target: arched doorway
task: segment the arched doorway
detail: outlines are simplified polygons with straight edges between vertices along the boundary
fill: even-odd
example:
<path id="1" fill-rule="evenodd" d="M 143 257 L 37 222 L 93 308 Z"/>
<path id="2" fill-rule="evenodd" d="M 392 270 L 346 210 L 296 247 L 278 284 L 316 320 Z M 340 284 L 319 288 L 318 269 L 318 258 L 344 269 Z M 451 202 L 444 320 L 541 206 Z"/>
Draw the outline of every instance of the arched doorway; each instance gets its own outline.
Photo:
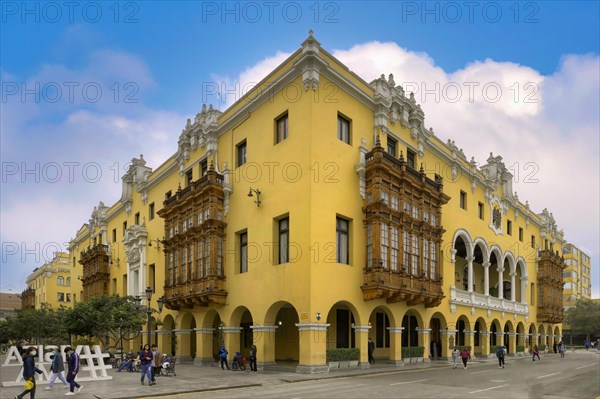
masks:
<path id="1" fill-rule="evenodd" d="M 369 320 L 369 325 L 372 327 L 369 332 L 369 336 L 375 345 L 373 356 L 377 359 L 386 359 L 391 360 L 391 341 L 392 337 L 389 328 L 394 327 L 393 322 L 393 317 L 391 311 L 385 306 L 377 306 L 371 313 Z"/>
<path id="2" fill-rule="evenodd" d="M 179 361 L 189 361 L 194 359 L 196 352 L 196 323 L 194 315 L 190 312 L 186 312 L 182 315 L 180 329 L 181 327 L 181 334 L 177 338 L 177 354 Z"/>
<path id="3" fill-rule="evenodd" d="M 466 337 L 465 330 L 470 331 L 470 324 L 466 316 L 462 315 L 458 319 L 456 325 L 456 331 L 457 329 L 455 340 L 456 338 L 456 345 L 460 347 L 467 346 L 467 341 Z"/>
<path id="4" fill-rule="evenodd" d="M 256 325 L 253 334 L 253 339 L 259 351 L 264 353 L 263 357 L 258 359 L 259 369 L 261 366 L 261 362 L 266 366 L 273 365 L 277 362 L 278 367 L 296 367 L 300 359 L 300 337 L 298 327 L 295 325 L 299 323 L 299 316 L 295 307 L 288 302 L 283 301 L 272 304 L 265 317 L 264 325 L 270 328 L 275 327 L 276 330 L 260 331 Z"/>
<path id="5" fill-rule="evenodd" d="M 498 320 L 494 319 L 490 327 L 490 350 L 492 350 L 492 347 L 497 346 L 499 341 L 498 338 L 498 333 L 501 332 L 500 328 L 500 324 Z"/>
<path id="6" fill-rule="evenodd" d="M 503 342 L 506 352 L 506 354 L 513 353 L 515 349 L 510 344 L 510 334 L 514 332 L 513 326 L 511 322 L 507 321 L 504 327 Z"/>
<path id="7" fill-rule="evenodd" d="M 161 331 L 159 335 L 159 350 L 163 352 L 174 356 L 176 353 L 175 343 L 175 339 L 173 339 L 174 334 L 173 330 L 174 330 L 175 323 L 174 319 L 171 315 L 167 315 L 163 320 Z"/>
<path id="8" fill-rule="evenodd" d="M 238 351 L 243 355 L 248 357 L 253 341 L 253 331 L 251 327 L 253 324 L 253 318 L 250 311 L 244 306 L 240 306 L 232 312 L 229 324 L 232 327 L 240 327 L 239 338 L 232 343 L 235 347 L 227 348 L 231 355 Z"/>
<path id="9" fill-rule="evenodd" d="M 441 330 L 446 330 L 447 326 L 446 321 L 442 313 L 437 312 L 432 316 L 429 325 L 430 331 L 430 359 L 437 360 L 443 358 L 447 356 L 449 352 L 448 343 L 444 341 L 443 336 L 442 338 Z"/>
<path id="10" fill-rule="evenodd" d="M 525 330 L 524 324 L 520 321 L 517 325 L 517 345 L 516 352 L 524 352 L 524 350 L 526 346 L 526 342 L 524 334 Z"/>
<path id="11" fill-rule="evenodd" d="M 417 331 L 420 326 L 419 321 L 419 315 L 413 310 L 409 310 L 404 316 L 402 320 L 402 347 L 419 347 L 419 336 Z"/>
<path id="12" fill-rule="evenodd" d="M 527 346 L 530 351 L 534 342 L 537 335 L 537 332 L 535 324 L 532 323 L 529 328 L 528 333 L 528 335 L 526 345 Z"/>
<path id="13" fill-rule="evenodd" d="M 331 325 L 327 330 L 328 341 L 327 346 L 329 348 L 356 348 L 356 335 L 352 326 L 356 324 L 357 313 L 347 302 L 337 302 L 330 310 L 327 317 L 327 323 Z"/>
<path id="14" fill-rule="evenodd" d="M 470 239 L 467 237 L 466 233 L 462 232 L 455 239 L 453 249 L 455 252 L 454 256 L 455 262 L 455 274 L 456 282 L 455 286 L 459 289 L 466 291 L 468 291 L 468 263 L 466 259 L 471 253 Z"/>
<path id="15" fill-rule="evenodd" d="M 474 345 L 473 351 L 475 354 L 479 354 L 483 353 L 483 346 L 482 333 L 487 332 L 487 328 L 486 323 L 484 319 L 480 317 L 476 321 L 474 327 L 474 336 L 473 347 Z"/>
<path id="16" fill-rule="evenodd" d="M 497 248 L 493 248 L 490 256 L 489 277 L 489 295 L 495 297 L 499 297 L 498 283 L 499 281 L 498 277 L 499 275 L 498 269 L 499 257 L 499 251 Z"/>
<path id="17" fill-rule="evenodd" d="M 474 249 L 473 272 L 473 285 L 474 283 L 473 291 L 480 294 L 485 294 L 485 269 L 483 265 L 485 257 L 484 254 L 485 248 L 485 244 L 482 242 L 477 242 Z"/>

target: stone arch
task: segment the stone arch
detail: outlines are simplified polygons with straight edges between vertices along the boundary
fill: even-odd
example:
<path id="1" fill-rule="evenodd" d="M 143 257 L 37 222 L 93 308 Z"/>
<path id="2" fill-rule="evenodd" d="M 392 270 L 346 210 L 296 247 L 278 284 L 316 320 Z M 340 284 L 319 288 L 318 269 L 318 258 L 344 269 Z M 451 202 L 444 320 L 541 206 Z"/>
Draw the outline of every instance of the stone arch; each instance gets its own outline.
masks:
<path id="1" fill-rule="evenodd" d="M 228 348 L 231 354 L 237 351 L 239 351 L 244 354 L 248 354 L 253 343 L 253 334 L 251 326 L 254 324 L 252 314 L 248 308 L 242 305 L 235 308 L 230 317 L 229 326 L 234 327 L 240 327 L 239 340 L 236 340 L 235 345 L 239 344 L 239 347 L 232 348 Z"/>
<path id="2" fill-rule="evenodd" d="M 484 264 L 489 264 L 489 252 L 486 241 L 483 238 L 479 237 L 474 241 L 473 258 L 473 285 L 474 283 L 473 291 L 482 294 L 486 294 L 485 285 L 485 276 L 486 272 L 489 273 L 489 268 L 488 271 Z"/>
<path id="3" fill-rule="evenodd" d="M 190 311 L 185 311 L 180 313 L 179 322 L 179 333 L 176 342 L 176 355 L 180 361 L 188 361 L 193 360 L 196 356 L 197 351 L 196 342 L 196 329 L 197 327 L 195 315 Z"/>
<path id="4" fill-rule="evenodd" d="M 516 329 L 517 337 L 517 346 L 523 346 L 525 349 L 526 345 L 525 332 L 525 327 L 523 322 L 519 322 L 517 325 Z"/>
<path id="5" fill-rule="evenodd" d="M 490 340 L 489 345 L 490 343 L 490 351 L 492 346 L 495 346 L 501 344 L 498 333 L 501 333 L 502 331 L 500 323 L 497 319 L 493 319 L 491 323 L 490 324 L 490 331 L 489 329 L 490 334 L 489 338 Z"/>
<path id="6" fill-rule="evenodd" d="M 353 327 L 356 325 L 361 325 L 358 311 L 352 303 L 343 300 L 337 302 L 331 306 L 327 314 L 326 323 L 330 324 L 327 330 L 327 348 L 353 348 L 357 347 L 356 334 Z"/>
<path id="7" fill-rule="evenodd" d="M 175 355 L 175 334 L 173 330 L 175 330 L 176 323 L 174 318 L 171 314 L 167 314 L 163 319 L 161 328 L 159 334 L 159 339 L 158 343 L 160 352 L 167 353 L 171 355 Z"/>
<path id="8" fill-rule="evenodd" d="M 300 357 L 300 347 L 299 332 L 296 324 L 299 324 L 299 315 L 294 305 L 286 301 L 279 301 L 272 304 L 266 312 L 264 322 L 264 326 L 275 326 L 274 334 L 267 331 L 259 333 L 254 330 L 254 338 L 257 342 L 260 340 L 264 341 L 264 345 L 270 345 L 266 339 L 268 334 L 273 334 L 274 347 L 272 351 L 272 359 L 264 359 L 265 362 L 298 362 Z"/>
<path id="9" fill-rule="evenodd" d="M 471 324 L 467 316 L 462 313 L 457 319 L 455 325 L 457 331 L 455 335 L 455 339 L 456 345 L 461 347 L 468 345 L 469 339 L 464 331 L 471 331 Z"/>
<path id="10" fill-rule="evenodd" d="M 489 296 L 499 297 L 499 276 L 503 271 L 503 259 L 502 252 L 498 246 L 494 244 L 489 249 L 489 258 L 488 260 L 490 264 L 489 269 Z"/>
<path id="11" fill-rule="evenodd" d="M 424 325 L 423 317 L 416 309 L 410 308 L 403 314 L 402 321 L 402 347 L 408 347 L 423 346 L 423 343 L 420 337 L 423 335 L 418 334 L 418 329 L 422 329 Z"/>
<path id="12" fill-rule="evenodd" d="M 451 258 L 455 268 L 454 272 L 456 279 L 456 287 L 462 290 L 468 291 L 468 263 L 467 259 L 473 256 L 473 241 L 467 231 L 463 229 L 458 229 L 455 233 L 452 243 Z"/>
<path id="13" fill-rule="evenodd" d="M 431 359 L 436 359 L 440 357 L 446 357 L 450 349 L 446 334 L 442 334 L 442 330 L 447 330 L 448 328 L 446 320 L 444 316 L 441 312 L 437 312 L 432 314 L 429 320 L 428 327 L 431 331 L 429 335 L 430 344 L 429 345 L 429 351 Z"/>
<path id="14" fill-rule="evenodd" d="M 397 327 L 393 313 L 387 305 L 379 305 L 372 310 L 369 319 L 369 324 L 371 327 L 368 334 L 373 341 L 375 345 L 373 356 L 377 359 L 385 359 L 392 360 L 392 355 L 391 350 L 393 337 L 389 329 L 391 327 Z"/>
<path id="15" fill-rule="evenodd" d="M 473 352 L 479 353 L 483 353 L 484 343 L 484 337 L 487 337 L 484 333 L 488 334 L 488 329 L 486 321 L 483 317 L 478 317 L 475 322 L 473 328 L 474 332 L 473 348 Z"/>
<path id="16" fill-rule="evenodd" d="M 514 353 L 516 349 L 516 348 L 512 347 L 511 343 L 510 334 L 514 334 L 515 333 L 513 323 L 509 320 L 508 319 L 505 323 L 503 331 L 503 344 L 506 349 L 506 353 Z"/>

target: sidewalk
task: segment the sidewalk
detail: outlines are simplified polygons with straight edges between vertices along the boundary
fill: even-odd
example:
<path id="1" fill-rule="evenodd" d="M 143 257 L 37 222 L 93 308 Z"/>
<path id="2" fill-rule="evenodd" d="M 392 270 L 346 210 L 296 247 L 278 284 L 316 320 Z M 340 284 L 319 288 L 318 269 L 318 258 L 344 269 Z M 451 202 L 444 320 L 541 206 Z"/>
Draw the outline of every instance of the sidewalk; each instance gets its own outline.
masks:
<path id="1" fill-rule="evenodd" d="M 108 374 L 114 378 L 108 381 L 82 382 L 83 390 L 74 397 L 84 399 L 123 399 L 146 398 L 171 394 L 222 390 L 231 389 L 242 389 L 248 387 L 279 385 L 283 383 L 294 383 L 313 380 L 350 377 L 354 376 L 419 370 L 417 369 L 452 367 L 446 360 L 434 361 L 430 363 L 410 364 L 397 367 L 382 360 L 368 369 L 352 368 L 332 370 L 325 374 L 297 374 L 291 364 L 278 366 L 278 371 L 260 371 L 254 374 L 247 371 L 224 371 L 217 367 L 201 366 L 195 366 L 191 364 L 178 364 L 176 370 L 177 376 L 158 376 L 156 386 L 140 385 L 140 373 L 119 372 L 109 369 Z M 62 385 L 59 381 L 50 392 L 43 389 L 48 385 L 39 385 L 35 396 L 40 399 L 48 399 L 63 398 L 67 390 L 62 389 Z M 1 388 L 0 399 L 11 398 L 22 392 L 22 387 Z M 479 363 L 496 362 L 496 357 L 487 359 L 474 359 L 471 363 Z M 529 359 L 529 356 L 507 358 L 507 361 Z M 8 375 L 4 375 L 6 370 L 3 370 L 2 379 L 10 379 L 15 377 Z"/>

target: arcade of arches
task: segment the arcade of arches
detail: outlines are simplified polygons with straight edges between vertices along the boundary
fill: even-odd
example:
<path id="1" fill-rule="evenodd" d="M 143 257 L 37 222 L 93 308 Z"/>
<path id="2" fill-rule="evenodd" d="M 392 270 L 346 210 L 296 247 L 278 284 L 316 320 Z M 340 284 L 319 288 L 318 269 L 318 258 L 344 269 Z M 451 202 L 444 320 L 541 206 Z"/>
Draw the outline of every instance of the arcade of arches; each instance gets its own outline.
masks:
<path id="1" fill-rule="evenodd" d="M 402 347 L 424 347 L 424 359 L 444 359 L 449 357 L 453 345 L 471 346 L 474 356 L 488 356 L 493 346 L 503 343 L 509 355 L 515 355 L 517 350 L 527 352 L 532 345 L 544 343 L 550 348 L 561 339 L 562 329 L 557 325 L 527 323 L 520 317 L 490 319 L 459 313 L 451 320 L 438 311 L 421 306 L 408 308 L 402 304 L 387 304 L 374 306 L 367 312 L 359 312 L 351 303 L 340 301 L 322 314 L 318 323 L 301 322 L 307 315 L 300 314 L 292 304 L 285 302 L 274 303 L 262 316 L 243 306 L 237 307 L 227 319 L 214 309 L 199 313 L 188 311 L 180 311 L 176 319 L 169 315 L 165 317 L 155 334 L 161 351 L 174 353 L 180 361 L 193 361 L 198 365 L 214 363 L 220 345 L 225 345 L 231 356 L 238 351 L 247 356 L 252 343 L 257 346 L 259 367 L 273 366 L 279 362 L 296 363 L 298 372 L 317 372 L 326 370 L 325 351 L 331 348 L 360 348 L 360 367 L 368 367 L 367 354 L 368 337 L 375 343 L 375 359 L 399 364 L 403 362 Z"/>

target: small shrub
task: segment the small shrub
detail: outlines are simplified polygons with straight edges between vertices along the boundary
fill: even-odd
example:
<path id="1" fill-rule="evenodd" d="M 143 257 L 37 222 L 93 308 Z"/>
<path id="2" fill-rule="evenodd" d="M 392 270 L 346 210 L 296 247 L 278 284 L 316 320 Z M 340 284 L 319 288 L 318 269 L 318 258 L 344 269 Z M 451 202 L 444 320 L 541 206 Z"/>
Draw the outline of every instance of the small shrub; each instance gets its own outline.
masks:
<path id="1" fill-rule="evenodd" d="M 490 348 L 490 353 L 495 354 L 497 350 L 499 345 L 492 345 Z"/>
<path id="2" fill-rule="evenodd" d="M 517 345 L 517 352 L 524 352 L 525 350 L 525 349 L 524 345 Z"/>
<path id="3" fill-rule="evenodd" d="M 402 352 L 403 358 L 422 357 L 423 357 L 424 351 L 424 347 L 404 347 L 403 349 L 402 347 Z"/>
<path id="4" fill-rule="evenodd" d="M 334 349 L 328 349 L 326 352 L 327 362 L 343 361 L 360 360 L 360 352 L 359 348 L 338 348 Z"/>
<path id="5" fill-rule="evenodd" d="M 546 350 L 546 346 L 545 344 L 541 344 L 539 345 L 538 346 L 539 350 L 542 351 Z"/>

